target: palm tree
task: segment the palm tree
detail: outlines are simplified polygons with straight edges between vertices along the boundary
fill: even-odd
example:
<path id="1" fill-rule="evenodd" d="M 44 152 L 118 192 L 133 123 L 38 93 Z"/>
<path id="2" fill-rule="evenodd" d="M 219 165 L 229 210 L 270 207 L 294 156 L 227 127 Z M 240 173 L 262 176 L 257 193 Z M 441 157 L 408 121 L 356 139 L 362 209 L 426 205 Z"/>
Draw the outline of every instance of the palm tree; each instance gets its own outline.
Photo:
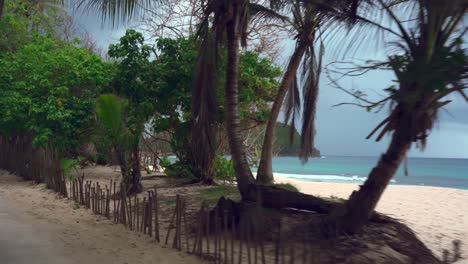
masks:
<path id="1" fill-rule="evenodd" d="M 101 130 L 101 135 L 106 137 L 109 141 L 116 154 L 121 171 L 124 188 L 127 193 L 137 193 L 142 191 L 142 188 L 139 171 L 140 170 L 138 152 L 135 154 L 134 150 L 139 142 L 140 134 L 133 134 L 127 126 L 124 116 L 124 104 L 116 96 L 108 94 L 110 95 L 102 95 L 98 98 L 96 106 L 96 112 Z M 138 165 L 136 168 L 137 172 L 135 172 L 135 161 Z"/>
<path id="2" fill-rule="evenodd" d="M 193 97 L 198 98 L 205 97 L 206 99 L 199 102 L 202 108 L 200 112 L 195 109 L 193 118 L 196 124 L 199 123 L 201 128 L 208 129 L 213 126 L 214 118 L 213 114 L 209 114 L 216 105 L 213 101 L 215 97 L 214 93 L 216 81 L 214 80 L 216 69 L 217 51 L 219 46 L 225 46 L 227 54 L 226 79 L 225 85 L 226 115 L 226 128 L 228 136 L 230 150 L 235 170 L 238 187 L 243 197 L 248 196 L 249 185 L 254 184 L 255 182 L 247 161 L 245 150 L 240 137 L 239 100 L 239 88 L 238 84 L 239 74 L 239 52 L 240 44 L 246 47 L 247 30 L 249 19 L 249 0 L 211 0 L 206 3 L 205 16 L 200 26 L 199 35 L 201 38 L 201 46 L 194 90 Z M 215 152 L 211 145 L 205 144 L 198 146 L 210 148 L 204 153 Z M 209 133 L 204 132 L 205 142 L 208 142 Z"/>
<path id="3" fill-rule="evenodd" d="M 257 173 L 257 177 L 256 182 L 264 184 L 269 184 L 273 183 L 272 159 L 276 124 L 282 106 L 286 96 L 288 94 L 286 114 L 287 119 L 291 120 L 291 131 L 295 131 L 295 125 L 296 113 L 300 105 L 300 99 L 297 78 L 297 70 L 304 59 L 304 66 L 305 78 L 303 90 L 307 104 L 308 118 L 304 118 L 304 123 L 301 136 L 301 158 L 306 159 L 311 153 L 313 149 L 313 140 L 315 131 L 314 126 L 315 112 L 318 90 L 318 79 L 320 71 L 320 66 L 312 68 L 310 64 L 317 64 L 316 52 L 314 48 L 317 29 L 321 26 L 324 15 L 318 11 L 318 6 L 310 3 L 306 3 L 299 1 L 291 1 L 293 20 L 288 19 L 278 14 L 276 17 L 288 23 L 291 28 L 296 32 L 296 44 L 280 84 L 279 89 L 271 110 L 269 119 L 266 127 L 259 167 Z"/>
<path id="4" fill-rule="evenodd" d="M 276 124 L 283 102 L 285 106 L 286 125 L 291 120 L 291 143 L 298 112 L 303 103 L 302 112 L 301 147 L 299 155 L 304 163 L 308 158 L 314 154 L 315 120 L 315 115 L 317 103 L 323 51 L 323 44 L 320 38 L 328 28 L 336 30 L 342 25 L 346 25 L 350 27 L 355 23 L 357 7 L 367 1 L 359 0 L 333 1 L 291 0 L 283 2 L 283 7 L 290 9 L 294 19 L 289 19 L 271 10 L 267 13 L 273 18 L 279 19 L 288 24 L 295 33 L 296 44 L 279 87 L 278 93 L 273 104 L 265 132 L 260 162 L 257 174 L 257 183 L 269 184 L 273 183 L 272 158 Z M 302 77 L 302 88 L 303 96 L 302 101 L 299 94 L 297 74 L 301 61 L 303 66 Z"/>
<path id="5" fill-rule="evenodd" d="M 333 221 L 339 229 L 348 232 L 358 232 L 371 216 L 386 187 L 398 168 L 413 143 L 422 148 L 426 145 L 426 140 L 438 116 L 439 110 L 450 102 L 446 97 L 450 94 L 456 93 L 460 95 L 468 102 L 468 98 L 463 91 L 468 88 L 467 82 L 468 72 L 468 57 L 465 49 L 462 45 L 462 39 L 467 30 L 463 22 L 466 17 L 468 4 L 462 0 L 443 1 L 439 0 L 417 0 L 397 1 L 377 0 L 378 8 L 373 10 L 378 14 L 370 14 L 369 18 L 364 17 L 365 23 L 385 32 L 391 37 L 389 43 L 393 45 L 394 55 L 389 56 L 386 61 L 375 63 L 362 69 L 389 69 L 395 73 L 398 85 L 388 88 L 389 97 L 375 104 L 368 105 L 369 108 L 375 107 L 384 102 L 391 101 L 391 110 L 389 115 L 369 134 L 368 139 L 378 132 L 377 141 L 387 134 L 391 134 L 391 141 L 386 151 L 380 158 L 377 164 L 371 171 L 366 181 L 358 191 L 353 192 L 349 199 L 342 208 L 335 210 L 333 214 Z M 384 18 L 376 22 L 371 21 L 373 17 Z"/>

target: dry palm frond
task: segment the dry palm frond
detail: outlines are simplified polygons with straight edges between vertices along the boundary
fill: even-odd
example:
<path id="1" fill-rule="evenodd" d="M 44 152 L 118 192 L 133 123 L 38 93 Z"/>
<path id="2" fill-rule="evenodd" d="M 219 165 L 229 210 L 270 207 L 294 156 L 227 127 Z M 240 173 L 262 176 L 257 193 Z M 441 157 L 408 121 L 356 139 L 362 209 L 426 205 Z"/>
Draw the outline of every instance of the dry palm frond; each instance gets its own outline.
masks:
<path id="1" fill-rule="evenodd" d="M 324 48 L 322 44 L 317 53 L 311 45 L 306 53 L 305 61 L 305 65 L 309 65 L 304 67 L 303 76 L 305 80 L 303 91 L 304 104 L 303 111 L 303 120 L 301 132 L 301 144 L 300 157 L 303 162 L 306 162 L 310 156 L 314 153 L 314 140 L 316 131 L 315 126 L 315 120 L 319 88 L 319 82 L 322 66 L 322 60 L 324 52 Z"/>

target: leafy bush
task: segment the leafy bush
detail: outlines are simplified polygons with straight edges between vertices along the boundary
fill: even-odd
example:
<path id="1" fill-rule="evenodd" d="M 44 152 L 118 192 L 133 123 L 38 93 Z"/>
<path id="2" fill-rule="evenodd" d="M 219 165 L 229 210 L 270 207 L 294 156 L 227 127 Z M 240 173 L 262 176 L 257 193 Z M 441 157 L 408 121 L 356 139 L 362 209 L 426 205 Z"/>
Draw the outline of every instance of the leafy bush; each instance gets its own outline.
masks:
<path id="1" fill-rule="evenodd" d="M 165 174 L 168 176 L 174 177 L 183 178 L 188 181 L 194 181 L 198 180 L 198 176 L 197 178 L 192 170 L 192 166 L 189 164 L 178 161 L 177 162 L 170 164 L 166 167 L 162 166 L 165 170 Z M 162 164 L 162 160 L 161 163 L 159 164 Z"/>
<path id="2" fill-rule="evenodd" d="M 235 180 L 235 173 L 233 164 L 232 160 L 229 160 L 225 158 L 225 157 L 221 155 L 217 155 L 215 158 L 215 179 L 232 182 Z"/>
<path id="3" fill-rule="evenodd" d="M 71 181 L 75 179 L 75 176 L 71 173 L 72 169 L 76 168 L 78 166 L 79 162 L 77 159 L 62 159 L 61 164 L 62 169 L 66 177 Z"/>
<path id="4" fill-rule="evenodd" d="M 160 164 L 159 164 L 162 168 L 167 169 L 171 164 L 171 163 L 168 157 L 167 156 L 163 156 L 160 160 Z"/>

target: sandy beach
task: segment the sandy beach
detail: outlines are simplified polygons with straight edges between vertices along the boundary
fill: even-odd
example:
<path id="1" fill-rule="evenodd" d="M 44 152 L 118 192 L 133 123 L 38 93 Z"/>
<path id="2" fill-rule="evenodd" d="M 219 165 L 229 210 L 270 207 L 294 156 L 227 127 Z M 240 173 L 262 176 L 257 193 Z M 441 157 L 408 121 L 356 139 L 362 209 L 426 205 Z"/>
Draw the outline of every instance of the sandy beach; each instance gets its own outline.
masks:
<path id="1" fill-rule="evenodd" d="M 89 263 L 112 264 L 116 263 L 125 264 L 164 263 L 168 264 L 185 263 L 204 263 L 200 259 L 165 247 L 146 236 L 128 230 L 121 225 L 115 224 L 103 217 L 94 215 L 88 210 L 74 206 L 72 201 L 61 198 L 54 192 L 45 188 L 44 183 L 39 185 L 24 181 L 12 175 L 0 170 L 0 227 L 5 228 L 0 231 L 0 252 L 7 250 L 9 254 L 0 256 L 0 263 L 5 264 L 37 263 L 44 264 L 68 264 Z"/>
<path id="2" fill-rule="evenodd" d="M 462 247 L 465 257 L 468 250 L 468 191 L 448 188 L 417 186 L 390 185 L 385 192 L 377 208 L 378 211 L 386 214 L 401 220 L 414 230 L 422 241 L 437 255 L 441 255 L 443 249 L 452 249 L 451 241 L 458 238 L 463 243 Z M 358 184 L 316 182 L 304 181 L 275 176 L 275 181 L 279 183 L 290 183 L 297 187 L 300 191 L 308 194 L 328 197 L 333 195 L 342 198 L 348 198 L 353 190 L 358 190 Z"/>

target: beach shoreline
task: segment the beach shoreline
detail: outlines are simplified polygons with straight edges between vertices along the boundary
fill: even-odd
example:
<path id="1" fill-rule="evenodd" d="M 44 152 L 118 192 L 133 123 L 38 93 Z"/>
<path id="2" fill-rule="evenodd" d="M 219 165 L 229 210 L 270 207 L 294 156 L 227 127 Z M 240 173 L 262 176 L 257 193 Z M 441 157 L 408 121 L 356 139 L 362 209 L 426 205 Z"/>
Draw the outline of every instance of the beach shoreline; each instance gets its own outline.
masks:
<path id="1" fill-rule="evenodd" d="M 441 256 L 444 249 L 452 250 L 452 241 L 456 239 L 462 241 L 462 249 L 466 258 L 468 250 L 468 190 L 441 187 L 406 185 L 401 185 L 393 184 L 388 186 L 382 198 L 377 207 L 377 211 L 398 219 L 407 224 L 428 247 L 436 254 Z M 287 178 L 275 175 L 275 182 L 292 184 L 304 193 L 324 197 L 334 196 L 340 198 L 347 199 L 351 193 L 359 188 L 359 184 L 355 183 L 318 182 Z"/>

